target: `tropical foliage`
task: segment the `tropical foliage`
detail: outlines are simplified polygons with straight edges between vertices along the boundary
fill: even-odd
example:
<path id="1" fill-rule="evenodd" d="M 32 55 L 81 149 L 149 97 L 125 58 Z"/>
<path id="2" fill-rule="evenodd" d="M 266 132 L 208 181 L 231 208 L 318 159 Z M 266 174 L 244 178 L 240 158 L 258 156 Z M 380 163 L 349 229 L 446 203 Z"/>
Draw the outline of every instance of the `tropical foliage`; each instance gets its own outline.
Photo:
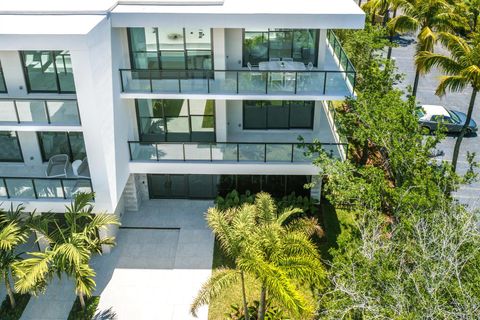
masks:
<path id="1" fill-rule="evenodd" d="M 239 207 L 229 209 L 222 211 L 215 208 L 210 208 L 207 213 L 207 221 L 226 254 L 232 257 L 235 262 L 235 268 L 220 268 L 215 270 L 209 280 L 205 283 L 192 304 L 192 314 L 196 314 L 197 309 L 202 305 L 206 304 L 221 295 L 223 290 L 235 283 L 242 282 L 246 274 L 255 278 L 261 286 L 257 318 L 263 320 L 267 311 L 267 301 L 275 305 L 294 317 L 307 318 L 313 315 L 315 308 L 307 298 L 302 288 L 307 287 L 320 288 L 325 274 L 324 268 L 320 261 L 317 249 L 310 239 L 313 234 L 322 231 L 315 220 L 307 218 L 289 219 L 302 211 L 299 209 L 291 208 L 278 211 L 274 200 L 267 193 L 258 193 L 253 204 L 246 203 Z M 243 293 L 242 312 L 247 315 L 249 309 Z M 241 290 L 245 291 L 244 285 Z"/>
<path id="2" fill-rule="evenodd" d="M 14 273 L 16 278 L 15 287 L 20 293 L 30 292 L 34 294 L 44 291 L 48 284 L 56 275 L 60 277 L 65 275 L 75 281 L 75 292 L 79 299 L 82 307 L 85 307 L 84 296 L 90 297 L 95 287 L 94 277 L 96 273 L 89 264 L 92 254 L 101 254 L 103 246 L 114 246 L 114 238 L 108 237 L 99 238 L 99 231 L 118 224 L 116 216 L 108 214 L 93 214 L 93 207 L 90 203 L 93 198 L 93 194 L 78 194 L 70 206 L 66 208 L 64 223 L 54 219 L 38 218 L 42 220 L 32 224 L 32 228 L 48 242 L 48 246 L 43 252 L 31 252 L 29 258 L 14 263 Z"/>

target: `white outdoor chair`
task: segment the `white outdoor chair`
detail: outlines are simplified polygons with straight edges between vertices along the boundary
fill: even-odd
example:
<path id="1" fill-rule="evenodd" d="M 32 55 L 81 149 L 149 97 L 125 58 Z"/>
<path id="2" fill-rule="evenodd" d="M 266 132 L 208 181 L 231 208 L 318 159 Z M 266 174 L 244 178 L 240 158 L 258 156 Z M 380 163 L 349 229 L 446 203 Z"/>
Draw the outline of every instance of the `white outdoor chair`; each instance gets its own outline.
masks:
<path id="1" fill-rule="evenodd" d="M 67 169 L 69 161 L 69 159 L 68 155 L 64 154 L 58 154 L 60 155 L 55 155 L 51 157 L 50 158 L 45 172 L 47 177 L 67 177 Z"/>
<path id="2" fill-rule="evenodd" d="M 87 157 L 86 157 L 82 160 L 75 160 L 72 164 L 72 170 L 75 176 L 81 178 L 90 178 L 90 175 L 88 161 Z"/>
<path id="3" fill-rule="evenodd" d="M 247 68 L 250 70 L 248 71 L 252 71 L 252 66 L 250 62 L 247 62 Z"/>
<path id="4" fill-rule="evenodd" d="M 314 67 L 313 63 L 311 62 L 309 62 L 307 66 L 307 69 L 310 71 L 312 71 Z"/>

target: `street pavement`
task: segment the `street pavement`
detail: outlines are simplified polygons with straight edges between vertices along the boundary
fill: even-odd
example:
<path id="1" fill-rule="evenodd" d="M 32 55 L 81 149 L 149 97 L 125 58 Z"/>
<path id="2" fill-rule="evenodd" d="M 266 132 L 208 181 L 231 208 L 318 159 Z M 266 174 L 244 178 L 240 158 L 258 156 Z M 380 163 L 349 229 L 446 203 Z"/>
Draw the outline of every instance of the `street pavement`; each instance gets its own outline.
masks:
<path id="1" fill-rule="evenodd" d="M 434 94 L 439 82 L 439 78 L 442 74 L 440 70 L 434 69 L 431 72 L 420 78 L 417 94 L 417 101 L 421 104 L 438 104 L 467 113 L 469 103 L 472 90 L 470 88 L 466 89 L 462 92 L 456 93 L 447 92 L 445 96 L 440 98 Z M 409 86 L 413 87 L 415 74 L 414 59 L 416 41 L 413 36 L 404 36 L 397 39 L 399 46 L 392 51 L 392 56 L 395 61 L 400 73 L 404 73 L 405 77 L 399 87 L 405 90 Z M 480 161 L 480 135 L 470 137 L 465 137 L 462 142 L 458 164 L 458 173 L 465 173 L 468 168 L 468 164 L 466 160 L 467 155 L 467 151 L 476 153 L 476 161 Z M 480 209 L 480 180 L 468 185 L 462 186 L 456 194 L 456 198 L 461 202 L 476 210 Z M 439 144 L 438 149 L 443 151 L 444 155 L 436 158 L 442 160 L 451 161 L 455 142 L 456 136 L 448 136 Z M 472 117 L 480 125 L 480 97 L 477 97 Z M 437 45 L 434 52 L 448 54 L 447 50 Z M 475 172 L 480 173 L 479 168 Z"/>

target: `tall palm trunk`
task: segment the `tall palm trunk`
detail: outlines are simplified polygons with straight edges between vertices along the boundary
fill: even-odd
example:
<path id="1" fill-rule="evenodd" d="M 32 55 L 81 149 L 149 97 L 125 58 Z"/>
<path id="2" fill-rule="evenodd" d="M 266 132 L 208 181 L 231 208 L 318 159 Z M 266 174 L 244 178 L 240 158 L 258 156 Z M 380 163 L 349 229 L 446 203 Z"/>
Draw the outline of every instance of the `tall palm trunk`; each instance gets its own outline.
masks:
<path id="1" fill-rule="evenodd" d="M 265 319 L 266 305 L 266 288 L 265 283 L 262 283 L 261 293 L 260 298 L 258 312 L 258 320 L 263 320 Z"/>
<path id="2" fill-rule="evenodd" d="M 471 118 L 475 102 L 476 97 L 478 90 L 474 88 L 471 97 L 467 114 L 466 120 L 458 137 L 455 144 L 453 156 L 452 161 L 452 166 L 454 171 L 456 171 L 457 164 L 461 143 L 465 134 L 466 134 Z"/>
<path id="3" fill-rule="evenodd" d="M 388 46 L 387 60 L 389 60 L 391 59 L 392 51 L 392 46 Z M 390 43 L 393 42 L 393 38 L 395 34 L 393 31 L 389 31 L 389 39 Z M 393 12 L 392 18 L 395 18 L 397 13 L 397 9 L 396 8 Z"/>
<path id="4" fill-rule="evenodd" d="M 245 283 L 244 277 L 244 273 L 242 270 L 240 273 L 241 277 L 242 295 L 244 311 L 245 316 L 245 320 L 249 320 L 250 318 L 246 296 Z"/>
<path id="5" fill-rule="evenodd" d="M 85 311 L 86 306 L 83 293 L 81 292 L 80 291 L 78 295 L 80 303 L 83 311 L 84 309 Z"/>
<path id="6" fill-rule="evenodd" d="M 412 94 L 414 96 L 416 96 L 417 92 L 419 79 L 420 73 L 419 69 L 418 68 L 417 66 L 416 70 L 414 82 Z"/>
<path id="7" fill-rule="evenodd" d="M 9 275 L 5 270 L 3 273 L 3 278 L 5 283 L 7 294 L 9 297 L 11 308 L 14 309 L 16 305 L 16 303 L 12 288 L 10 282 Z"/>

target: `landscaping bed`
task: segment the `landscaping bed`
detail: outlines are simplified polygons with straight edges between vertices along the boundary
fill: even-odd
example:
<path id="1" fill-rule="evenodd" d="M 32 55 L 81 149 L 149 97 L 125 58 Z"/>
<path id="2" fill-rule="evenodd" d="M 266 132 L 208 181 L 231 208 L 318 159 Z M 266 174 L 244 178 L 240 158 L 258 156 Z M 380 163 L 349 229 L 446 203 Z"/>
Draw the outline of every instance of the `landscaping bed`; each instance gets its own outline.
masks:
<path id="1" fill-rule="evenodd" d="M 76 299 L 68 316 L 68 320 L 90 320 L 94 317 L 100 298 L 99 296 L 94 296 L 90 297 L 85 297 L 86 308 L 82 309 L 78 296 Z"/>
<path id="2" fill-rule="evenodd" d="M 14 295 L 16 302 L 16 306 L 13 310 L 11 307 L 10 301 L 8 296 L 6 296 L 2 303 L 0 307 L 0 320 L 18 320 L 21 316 L 29 301 L 31 296 L 30 294 L 23 294 L 15 293 Z"/>

